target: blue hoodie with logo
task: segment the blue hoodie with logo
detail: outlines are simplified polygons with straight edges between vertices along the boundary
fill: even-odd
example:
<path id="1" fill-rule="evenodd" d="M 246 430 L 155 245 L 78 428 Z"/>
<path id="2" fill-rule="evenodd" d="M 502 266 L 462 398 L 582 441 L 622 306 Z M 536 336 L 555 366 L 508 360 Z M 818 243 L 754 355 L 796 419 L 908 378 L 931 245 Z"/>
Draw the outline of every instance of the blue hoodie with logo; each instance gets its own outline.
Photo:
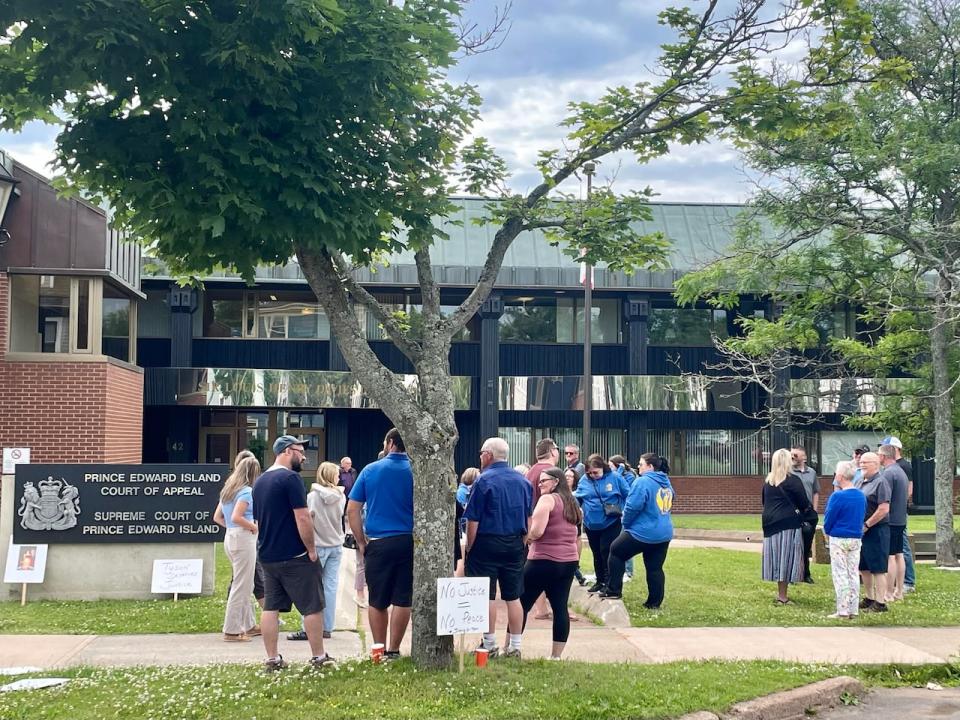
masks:
<path id="1" fill-rule="evenodd" d="M 585 529 L 596 531 L 605 529 L 619 520 L 620 516 L 608 516 L 604 511 L 604 503 L 615 504 L 622 509 L 626 498 L 630 490 L 629 485 L 622 475 L 607 470 L 601 478 L 595 480 L 588 475 L 584 475 L 579 482 L 574 496 L 580 502 L 583 512 Z"/>
<path id="2" fill-rule="evenodd" d="M 623 516 L 623 527 L 632 537 L 641 542 L 653 544 L 667 542 L 673 538 L 673 529 L 671 514 L 674 492 L 668 476 L 661 471 L 649 471 L 642 474 L 634 483 L 626 500 Z"/>

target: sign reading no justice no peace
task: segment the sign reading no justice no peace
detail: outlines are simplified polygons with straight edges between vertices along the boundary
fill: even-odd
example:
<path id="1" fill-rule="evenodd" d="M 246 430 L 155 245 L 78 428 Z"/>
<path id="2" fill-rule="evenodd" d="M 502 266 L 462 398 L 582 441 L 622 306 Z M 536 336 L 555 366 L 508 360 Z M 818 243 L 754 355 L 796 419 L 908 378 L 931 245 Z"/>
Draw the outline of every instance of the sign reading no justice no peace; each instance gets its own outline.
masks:
<path id="1" fill-rule="evenodd" d="M 190 465 L 21 465 L 17 467 L 15 486 L 14 543 L 141 543 L 216 542 L 222 540 L 222 528 L 214 523 L 213 516 L 223 483 L 229 472 L 228 466 L 220 464 Z"/>

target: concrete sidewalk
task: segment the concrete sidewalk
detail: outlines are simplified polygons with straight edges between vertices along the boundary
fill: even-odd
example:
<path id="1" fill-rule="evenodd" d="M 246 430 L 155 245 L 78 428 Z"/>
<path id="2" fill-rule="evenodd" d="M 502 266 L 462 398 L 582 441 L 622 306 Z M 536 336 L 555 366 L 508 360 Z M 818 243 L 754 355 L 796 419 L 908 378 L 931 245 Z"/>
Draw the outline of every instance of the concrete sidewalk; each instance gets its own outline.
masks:
<path id="1" fill-rule="evenodd" d="M 921 628 L 909 627 L 767 627 L 631 628 L 621 602 L 599 601 L 574 584 L 570 603 L 596 616 L 602 614 L 608 626 L 598 627 L 586 617 L 572 624 L 564 658 L 590 662 L 659 663 L 690 660 L 781 660 L 786 661 L 873 664 L 900 663 L 944 663 L 960 655 L 960 627 Z M 0 668 L 27 666 L 54 668 L 77 666 L 196 665 L 261 662 L 265 653 L 259 637 L 248 643 L 224 643 L 219 633 L 186 635 L 174 634 L 96 636 L 90 635 L 0 635 Z M 341 566 L 336 628 L 331 639 L 325 641 L 327 651 L 337 659 L 365 656 L 371 641 L 366 611 L 357 605 L 354 592 L 355 565 L 353 552 L 345 552 Z M 548 657 L 551 646 L 551 621 L 530 619 L 523 637 L 524 658 Z M 310 658 L 307 642 L 286 640 L 286 634 L 297 629 L 289 623 L 281 628 L 280 651 L 289 660 L 302 662 Z M 498 611 L 498 643 L 503 641 L 507 614 L 502 607 Z M 465 645 L 471 649 L 479 643 L 480 635 L 468 636 Z M 410 652 L 410 631 L 400 647 L 404 655 Z"/>
<path id="2" fill-rule="evenodd" d="M 804 628 L 606 628 L 578 623 L 573 627 L 564 658 L 592 662 L 621 662 L 654 663 L 710 659 L 733 660 L 757 659 L 808 662 L 875 664 L 898 663 L 946 663 L 960 653 L 960 628 L 858 628 L 854 627 Z M 163 635 L 73 636 L 0 636 L 0 667 L 32 666 L 53 668 L 83 665 L 108 666 L 239 663 L 261 662 L 265 653 L 258 638 L 249 643 L 225 644 L 219 634 L 183 635 Z M 326 644 L 328 652 L 339 659 L 364 655 L 360 634 L 338 630 Z M 551 632 L 544 628 L 533 628 L 524 633 L 523 650 L 525 658 L 540 658 L 549 655 Z M 281 636 L 280 649 L 287 660 L 306 661 L 310 654 L 305 642 L 290 642 Z M 480 636 L 467 637 L 467 648 L 475 647 Z M 409 636 L 402 645 L 405 652 L 409 652 Z"/>

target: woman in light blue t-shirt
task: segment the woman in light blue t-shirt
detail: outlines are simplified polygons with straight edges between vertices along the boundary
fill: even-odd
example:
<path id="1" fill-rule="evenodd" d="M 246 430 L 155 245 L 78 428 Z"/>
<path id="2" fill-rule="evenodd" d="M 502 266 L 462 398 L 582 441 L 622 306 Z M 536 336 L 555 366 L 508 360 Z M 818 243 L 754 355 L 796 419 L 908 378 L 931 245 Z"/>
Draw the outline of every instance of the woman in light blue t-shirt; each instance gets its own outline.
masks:
<path id="1" fill-rule="evenodd" d="M 214 517 L 215 521 L 226 527 L 224 548 L 233 568 L 233 580 L 228 597 L 223 628 L 224 640 L 228 642 L 245 642 L 251 639 L 250 631 L 255 630 L 256 625 L 250 597 L 253 590 L 257 551 L 257 526 L 253 519 L 252 485 L 261 472 L 260 465 L 255 456 L 240 460 L 224 485 Z"/>

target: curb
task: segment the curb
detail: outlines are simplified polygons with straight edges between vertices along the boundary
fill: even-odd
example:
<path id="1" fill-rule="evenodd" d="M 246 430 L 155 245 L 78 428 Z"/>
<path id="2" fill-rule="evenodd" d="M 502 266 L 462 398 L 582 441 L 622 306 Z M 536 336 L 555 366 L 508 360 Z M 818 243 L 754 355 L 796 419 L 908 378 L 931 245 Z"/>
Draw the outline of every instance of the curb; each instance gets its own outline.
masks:
<path id="1" fill-rule="evenodd" d="M 591 595 L 587 593 L 585 588 L 575 584 L 571 589 L 570 602 L 578 606 L 586 614 L 592 618 L 596 618 L 604 627 L 614 629 L 631 627 L 629 615 L 622 600 L 601 600 L 597 594 Z"/>
<path id="2" fill-rule="evenodd" d="M 762 530 L 750 531 L 718 530 L 713 530 L 686 528 L 674 528 L 674 538 L 678 539 L 697 540 L 707 540 L 728 542 L 751 543 L 762 543 L 763 537 Z"/>
<path id="3" fill-rule="evenodd" d="M 776 693 L 733 705 L 728 712 L 720 715 L 707 711 L 699 711 L 684 715 L 677 720 L 801 720 L 838 705 L 843 694 L 862 696 L 866 690 L 858 679 L 847 676 L 840 676 L 790 690 Z"/>

